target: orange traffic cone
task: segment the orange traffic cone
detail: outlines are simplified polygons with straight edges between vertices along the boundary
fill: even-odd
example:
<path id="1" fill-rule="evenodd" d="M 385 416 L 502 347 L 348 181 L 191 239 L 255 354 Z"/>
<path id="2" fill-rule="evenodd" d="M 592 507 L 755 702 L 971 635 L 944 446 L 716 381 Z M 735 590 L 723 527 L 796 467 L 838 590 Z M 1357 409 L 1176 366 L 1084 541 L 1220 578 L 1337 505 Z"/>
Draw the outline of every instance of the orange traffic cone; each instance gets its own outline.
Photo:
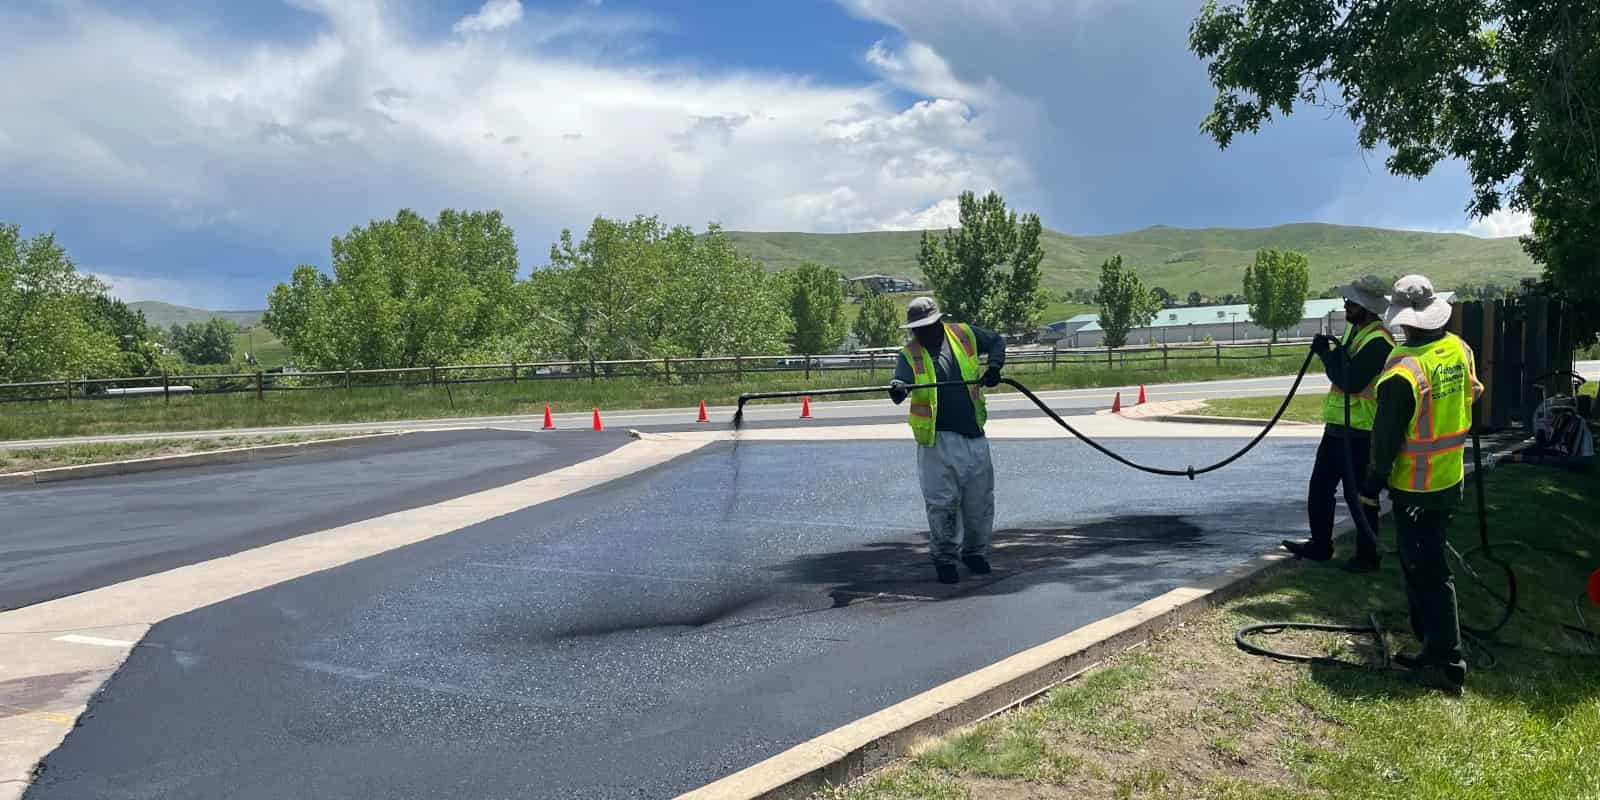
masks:
<path id="1" fill-rule="evenodd" d="M 1111 413 L 1120 413 L 1121 409 L 1120 396 L 1120 390 L 1115 395 L 1113 404 L 1111 409 Z"/>
<path id="2" fill-rule="evenodd" d="M 1139 387 L 1139 391 L 1137 404 L 1142 404 L 1146 403 L 1146 394 L 1145 387 L 1142 383 Z"/>
<path id="3" fill-rule="evenodd" d="M 809 402 L 809 396 L 803 397 L 801 419 L 808 419 L 812 418 Z"/>
<path id="4" fill-rule="evenodd" d="M 593 421 L 592 426 L 594 431 L 603 431 L 603 426 L 599 410 L 596 406 L 593 412 Z"/>
<path id="5" fill-rule="evenodd" d="M 702 423 L 707 423 L 709 420 L 705 403 L 702 399 L 699 405 L 699 409 L 697 422 Z"/>
<path id="6" fill-rule="evenodd" d="M 544 419 L 543 430 L 554 430 L 555 428 L 550 406 L 547 404 L 544 409 Z"/>

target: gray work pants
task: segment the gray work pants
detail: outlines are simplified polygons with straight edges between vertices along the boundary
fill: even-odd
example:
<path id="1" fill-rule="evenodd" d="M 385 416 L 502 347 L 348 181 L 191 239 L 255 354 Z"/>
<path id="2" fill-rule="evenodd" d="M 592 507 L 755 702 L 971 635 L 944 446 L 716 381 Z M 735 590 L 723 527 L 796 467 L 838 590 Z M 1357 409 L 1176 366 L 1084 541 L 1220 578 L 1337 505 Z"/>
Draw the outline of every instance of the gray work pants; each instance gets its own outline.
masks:
<path id="1" fill-rule="evenodd" d="M 994 478 L 989 443 L 986 437 L 969 438 L 958 433 L 938 432 L 933 448 L 918 446 L 918 468 L 930 529 L 930 554 L 935 564 L 954 564 L 959 556 L 987 555 L 992 533 L 994 513 Z"/>

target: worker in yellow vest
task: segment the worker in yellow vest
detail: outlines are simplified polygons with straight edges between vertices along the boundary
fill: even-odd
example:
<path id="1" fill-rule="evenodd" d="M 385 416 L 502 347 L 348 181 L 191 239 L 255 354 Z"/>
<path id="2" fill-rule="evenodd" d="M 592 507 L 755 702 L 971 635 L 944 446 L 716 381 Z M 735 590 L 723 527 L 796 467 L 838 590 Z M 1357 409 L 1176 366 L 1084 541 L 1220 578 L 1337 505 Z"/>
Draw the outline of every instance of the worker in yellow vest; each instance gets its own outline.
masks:
<path id="1" fill-rule="evenodd" d="M 1371 431 L 1376 408 L 1376 383 L 1396 342 L 1381 319 L 1388 308 L 1387 283 L 1373 274 L 1341 287 L 1347 326 L 1342 341 L 1319 333 L 1312 345 L 1331 384 L 1322 409 L 1323 435 L 1317 450 L 1308 488 L 1307 505 L 1310 539 L 1304 542 L 1284 541 L 1281 546 L 1302 559 L 1327 562 L 1334 556 L 1333 535 L 1337 499 L 1336 490 L 1341 486 L 1353 504 L 1363 483 L 1370 455 Z M 1356 553 L 1344 565 L 1351 572 L 1371 572 L 1380 566 L 1381 558 L 1376 539 L 1358 534 Z M 1378 509 L 1370 508 L 1365 515 L 1374 533 L 1379 525 Z M 1347 482 L 1346 440 L 1349 446 L 1349 458 L 1356 476 Z M 1345 400 L 1349 398 L 1349 426 L 1345 424 Z"/>
<path id="2" fill-rule="evenodd" d="M 1420 651 L 1394 655 L 1395 664 L 1442 679 L 1444 689 L 1459 693 L 1468 669 L 1462 652 L 1455 584 L 1446 557 L 1446 533 L 1454 510 L 1463 500 L 1464 452 L 1473 422 L 1473 406 L 1483 393 L 1471 348 L 1460 338 L 1445 329 L 1452 313 L 1448 301 L 1436 294 L 1428 278 L 1410 274 L 1395 282 L 1385 323 L 1405 330 L 1405 344 L 1396 347 L 1378 381 L 1378 402 L 1373 429 L 1372 460 L 1361 501 L 1376 508 L 1382 490 L 1390 493 L 1413 634 L 1421 643 Z"/>
<path id="3" fill-rule="evenodd" d="M 1005 359 L 1005 344 L 1001 335 L 967 324 L 947 321 L 931 297 L 916 298 L 908 307 L 906 324 L 901 327 L 912 332 L 913 338 L 900 352 L 889 395 L 897 405 L 911 398 L 909 422 L 917 447 L 920 483 L 929 523 L 930 552 L 939 582 L 958 583 L 957 558 L 976 574 L 990 574 L 991 567 L 987 559 L 994 519 L 994 475 L 989 446 L 983 430 L 988 416 L 981 386 L 997 386 Z M 916 389 L 916 385 L 963 380 L 973 385 Z M 987 353 L 988 364 L 980 379 L 980 353 Z"/>

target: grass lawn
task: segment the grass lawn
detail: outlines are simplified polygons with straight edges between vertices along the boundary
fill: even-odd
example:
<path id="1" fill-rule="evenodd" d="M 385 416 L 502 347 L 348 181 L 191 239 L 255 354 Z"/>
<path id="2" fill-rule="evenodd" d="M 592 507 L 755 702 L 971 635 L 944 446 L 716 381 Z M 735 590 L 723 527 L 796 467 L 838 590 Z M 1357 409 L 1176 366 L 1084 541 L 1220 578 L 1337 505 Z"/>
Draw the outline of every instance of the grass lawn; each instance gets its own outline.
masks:
<path id="1" fill-rule="evenodd" d="M 25 472 L 60 467 L 200 452 L 259 445 L 283 444 L 342 436 L 347 434 L 308 435 L 232 436 L 209 439 L 193 439 L 152 442 L 103 443 L 65 445 L 56 447 L 0 450 L 0 473 Z"/>
<path id="2" fill-rule="evenodd" d="M 741 382 L 731 375 L 675 376 L 672 383 L 648 377 L 552 380 L 424 386 L 267 392 L 259 402 L 253 391 L 205 395 L 174 395 L 169 405 L 158 397 L 8 403 L 0 406 L 0 441 L 85 435 L 473 416 L 538 415 L 548 403 L 554 412 L 693 407 L 702 400 L 711 405 L 733 404 L 743 392 L 805 390 L 887 384 L 892 375 L 892 361 L 885 358 L 875 372 L 862 369 L 816 371 L 808 379 L 803 372 L 746 372 Z M 1279 346 L 1271 358 L 1243 358 L 1244 351 L 1233 351 L 1218 364 L 1204 349 L 1189 359 L 1172 358 L 1164 368 L 1159 352 L 1136 359 L 1076 363 L 1012 362 L 1005 373 L 1036 390 L 1078 388 L 1290 374 L 1302 364 L 1303 352 Z M 993 391 L 1011 391 L 1003 385 Z"/>
<path id="3" fill-rule="evenodd" d="M 1198 620 L 1117 657 L 1022 708 L 959 731 L 872 775 L 818 796 L 840 800 L 887 800 L 891 798 L 1118 798 L 1248 800 L 1367 798 L 1374 800 L 1570 800 L 1600 797 L 1600 656 L 1560 624 L 1578 625 L 1574 604 L 1589 572 L 1600 566 L 1600 542 L 1594 535 L 1600 471 L 1583 474 L 1527 465 L 1507 465 L 1487 474 L 1490 520 L 1497 553 L 1515 563 L 1520 596 L 1518 614 L 1488 645 L 1495 663 L 1473 648 L 1465 695 L 1455 698 L 1425 687 L 1399 670 L 1281 663 L 1241 652 L 1231 638 L 1239 626 L 1275 620 L 1362 624 L 1368 611 L 1377 611 L 1392 650 L 1412 650 L 1398 558 L 1391 553 L 1378 573 L 1358 577 L 1320 563 L 1298 566 Z M 1277 636 L 1268 646 L 1375 665 L 1370 639 L 1336 634 Z M 1483 626 L 1497 618 L 1500 607 L 1454 564 L 1464 624 Z M 1477 544 L 1477 518 L 1470 503 L 1452 526 L 1451 539 L 1462 552 Z M 1491 584 L 1503 583 L 1491 564 L 1472 554 L 1467 558 Z M 1387 518 L 1382 535 L 1386 551 L 1395 545 Z M 1583 600 L 1592 621 L 1600 611 Z"/>
<path id="4" fill-rule="evenodd" d="M 1243 397 L 1206 400 L 1206 406 L 1186 413 L 1196 415 L 1259 419 L 1270 419 L 1282 401 L 1282 397 Z M 1321 422 L 1325 392 L 1321 390 L 1314 393 L 1300 392 L 1291 402 L 1283 417 L 1284 420 L 1317 423 Z"/>
<path id="5" fill-rule="evenodd" d="M 241 371 L 252 371 L 256 369 L 271 369 L 284 365 L 289 360 L 289 352 L 287 347 L 269 331 L 260 327 L 254 327 L 233 335 L 237 359 L 241 361 L 245 352 L 253 352 L 259 364 L 252 367 L 241 367 Z"/>

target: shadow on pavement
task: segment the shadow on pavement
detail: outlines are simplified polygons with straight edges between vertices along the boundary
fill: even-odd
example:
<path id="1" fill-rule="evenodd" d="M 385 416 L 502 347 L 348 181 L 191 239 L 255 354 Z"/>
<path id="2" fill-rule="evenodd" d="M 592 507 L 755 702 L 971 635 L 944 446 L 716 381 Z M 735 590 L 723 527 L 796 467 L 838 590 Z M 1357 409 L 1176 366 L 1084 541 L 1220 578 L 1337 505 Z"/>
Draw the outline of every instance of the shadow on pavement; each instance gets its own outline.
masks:
<path id="1" fill-rule="evenodd" d="M 934 582 L 926 535 L 875 542 L 850 550 L 804 555 L 774 569 L 783 583 L 822 587 L 837 609 L 862 600 L 936 601 L 976 593 L 1013 593 L 1041 583 L 1069 582 L 1087 592 L 1115 589 L 1136 573 L 1147 572 L 1162 555 L 1176 556 L 1219 545 L 1206 541 L 1203 529 L 1182 516 L 1148 515 L 1111 518 L 1071 527 L 996 530 L 990 555 L 993 573 L 979 576 L 962 569 L 961 583 L 949 585 Z"/>

